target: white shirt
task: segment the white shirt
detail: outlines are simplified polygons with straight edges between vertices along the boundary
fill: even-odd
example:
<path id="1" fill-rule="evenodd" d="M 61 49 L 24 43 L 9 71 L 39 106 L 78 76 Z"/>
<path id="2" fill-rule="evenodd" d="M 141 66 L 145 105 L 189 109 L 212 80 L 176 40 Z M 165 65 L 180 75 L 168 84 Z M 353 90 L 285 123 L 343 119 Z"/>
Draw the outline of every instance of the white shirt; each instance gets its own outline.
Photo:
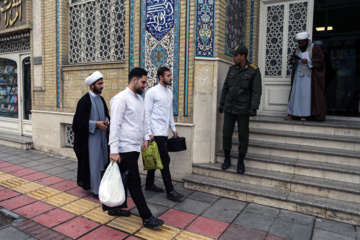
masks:
<path id="1" fill-rule="evenodd" d="M 148 126 L 145 120 L 145 111 L 142 97 L 128 88 L 127 88 L 114 96 L 110 101 L 111 114 L 109 144 L 110 148 L 110 153 L 122 153 L 136 151 L 141 152 L 142 141 L 149 140 Z"/>
<path id="2" fill-rule="evenodd" d="M 150 130 L 150 135 L 157 136 L 168 136 L 168 128 L 170 127 L 173 132 L 177 131 L 176 130 L 173 114 L 173 95 L 171 90 L 159 84 L 158 85 L 150 89 L 146 92 L 145 99 L 145 110 L 146 120 L 148 123 Z"/>

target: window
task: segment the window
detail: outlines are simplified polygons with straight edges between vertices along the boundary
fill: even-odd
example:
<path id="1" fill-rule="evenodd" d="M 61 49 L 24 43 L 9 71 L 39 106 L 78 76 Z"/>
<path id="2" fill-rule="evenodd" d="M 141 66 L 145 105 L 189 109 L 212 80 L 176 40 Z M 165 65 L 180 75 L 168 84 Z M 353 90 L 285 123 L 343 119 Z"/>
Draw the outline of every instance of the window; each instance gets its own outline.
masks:
<path id="1" fill-rule="evenodd" d="M 69 61 L 71 64 L 95 62 L 114 61 L 119 61 L 124 60 L 125 52 L 124 53 L 125 41 L 125 7 L 124 0 L 91 0 L 86 1 L 72 0 L 69 11 Z"/>

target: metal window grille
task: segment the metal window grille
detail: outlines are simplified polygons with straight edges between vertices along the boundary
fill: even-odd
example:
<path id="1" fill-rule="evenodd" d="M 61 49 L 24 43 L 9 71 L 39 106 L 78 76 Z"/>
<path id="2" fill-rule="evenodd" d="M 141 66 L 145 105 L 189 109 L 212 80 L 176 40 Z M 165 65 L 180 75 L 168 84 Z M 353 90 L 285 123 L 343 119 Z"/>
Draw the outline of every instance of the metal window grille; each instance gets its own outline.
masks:
<path id="1" fill-rule="evenodd" d="M 78 2 L 76 1 L 70 5 L 69 16 L 69 61 L 71 64 L 95 62 L 120 61 L 125 59 L 125 53 L 124 49 L 125 45 L 125 5 L 124 0 L 92 0 L 90 1 Z"/>
<path id="2" fill-rule="evenodd" d="M 72 127 L 72 125 L 70 124 L 65 124 L 65 131 L 66 141 L 65 146 L 68 147 L 73 147 L 74 145 L 74 133 Z"/>
<path id="3" fill-rule="evenodd" d="M 15 35 L 0 37 L 0 53 L 15 52 L 19 51 L 23 51 L 30 50 L 30 34 L 28 33 L 22 33 L 24 34 L 19 34 Z"/>

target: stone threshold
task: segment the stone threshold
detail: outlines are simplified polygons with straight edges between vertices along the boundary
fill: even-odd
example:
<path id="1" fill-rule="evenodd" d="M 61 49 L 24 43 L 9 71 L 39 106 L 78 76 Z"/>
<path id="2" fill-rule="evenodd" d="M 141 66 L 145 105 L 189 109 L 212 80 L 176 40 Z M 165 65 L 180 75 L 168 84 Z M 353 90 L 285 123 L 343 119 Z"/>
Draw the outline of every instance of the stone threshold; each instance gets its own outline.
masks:
<path id="1" fill-rule="evenodd" d="M 0 135 L 0 143 L 4 145 L 19 148 L 21 148 L 25 150 L 32 149 L 32 143 L 33 145 L 32 137 L 26 136 L 22 136 L 18 134 L 9 133 L 3 132 L 1 132 Z"/>

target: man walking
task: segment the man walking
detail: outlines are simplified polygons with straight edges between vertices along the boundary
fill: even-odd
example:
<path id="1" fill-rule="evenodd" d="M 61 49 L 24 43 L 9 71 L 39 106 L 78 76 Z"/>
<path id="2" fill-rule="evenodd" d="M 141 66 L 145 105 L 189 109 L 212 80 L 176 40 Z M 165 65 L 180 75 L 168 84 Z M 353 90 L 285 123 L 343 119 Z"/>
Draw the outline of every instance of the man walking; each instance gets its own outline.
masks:
<path id="1" fill-rule="evenodd" d="M 108 128 L 110 119 L 107 106 L 104 100 L 100 95 L 103 89 L 103 76 L 100 72 L 96 71 L 86 78 L 85 83 L 90 87 L 90 91 L 83 96 L 78 102 L 73 121 L 74 143 L 74 148 L 78 161 L 78 167 L 77 182 L 79 186 L 86 190 L 90 190 L 93 193 L 93 197 L 98 199 L 98 192 L 101 178 L 101 174 L 108 162 L 108 150 L 106 132 Z"/>
<path id="2" fill-rule="evenodd" d="M 311 116 L 317 120 L 324 121 L 326 113 L 325 80 L 326 73 L 325 68 L 325 61 L 323 52 L 320 46 L 311 42 L 308 32 L 302 32 L 295 35 L 298 43 L 298 47 L 294 52 L 289 62 L 294 65 L 291 77 L 291 88 L 287 111 L 288 116 L 284 117 L 287 121 L 296 118 L 294 117 L 300 118 L 301 121 L 305 121 Z"/>
<path id="3" fill-rule="evenodd" d="M 150 140 L 154 139 L 157 144 L 163 165 L 161 172 L 167 194 L 167 198 L 173 201 L 180 201 L 184 196 L 175 191 L 172 182 L 169 166 L 170 162 L 170 158 L 167 147 L 168 129 L 170 127 L 175 137 L 179 137 L 176 129 L 173 114 L 173 95 L 171 90 L 166 86 L 170 86 L 172 81 L 172 74 L 170 69 L 166 67 L 160 67 L 157 72 L 157 76 L 159 80 L 159 84 L 147 91 L 145 98 L 145 110 L 146 120 L 148 123 L 150 131 Z M 155 170 L 148 170 L 146 180 L 145 191 L 165 192 L 162 188 L 157 187 L 154 183 Z"/>
<path id="4" fill-rule="evenodd" d="M 143 90 L 146 86 L 147 78 L 147 73 L 144 69 L 138 68 L 133 68 L 129 74 L 129 83 L 127 88 L 112 98 L 110 102 L 112 120 L 110 124 L 110 137 L 109 141 L 110 149 L 110 159 L 118 163 L 121 172 L 128 171 L 128 176 L 127 183 L 129 191 L 143 221 L 144 227 L 155 229 L 163 225 L 163 221 L 154 217 L 148 207 L 141 189 L 141 181 L 138 166 L 138 160 L 140 152 L 147 149 L 149 142 L 149 138 L 148 127 L 145 118 L 145 112 L 143 100 L 141 96 Z M 117 216 L 129 216 L 131 212 L 113 208 L 107 214 Z"/>
<path id="5" fill-rule="evenodd" d="M 238 154 L 237 172 L 241 174 L 245 173 L 245 167 L 244 160 L 248 149 L 249 133 L 249 116 L 256 116 L 256 112 L 259 107 L 262 89 L 261 80 L 261 75 L 258 67 L 247 60 L 248 49 L 244 46 L 240 45 L 232 52 L 234 65 L 230 67 L 222 89 L 220 103 L 218 109 L 220 113 L 224 112 L 223 139 L 223 147 L 225 155 L 225 159 L 221 169 L 226 170 L 231 166 L 231 159 L 230 155 L 232 144 L 232 137 L 236 121 L 238 125 L 238 133 L 239 145 L 238 149 L 239 155 Z"/>

